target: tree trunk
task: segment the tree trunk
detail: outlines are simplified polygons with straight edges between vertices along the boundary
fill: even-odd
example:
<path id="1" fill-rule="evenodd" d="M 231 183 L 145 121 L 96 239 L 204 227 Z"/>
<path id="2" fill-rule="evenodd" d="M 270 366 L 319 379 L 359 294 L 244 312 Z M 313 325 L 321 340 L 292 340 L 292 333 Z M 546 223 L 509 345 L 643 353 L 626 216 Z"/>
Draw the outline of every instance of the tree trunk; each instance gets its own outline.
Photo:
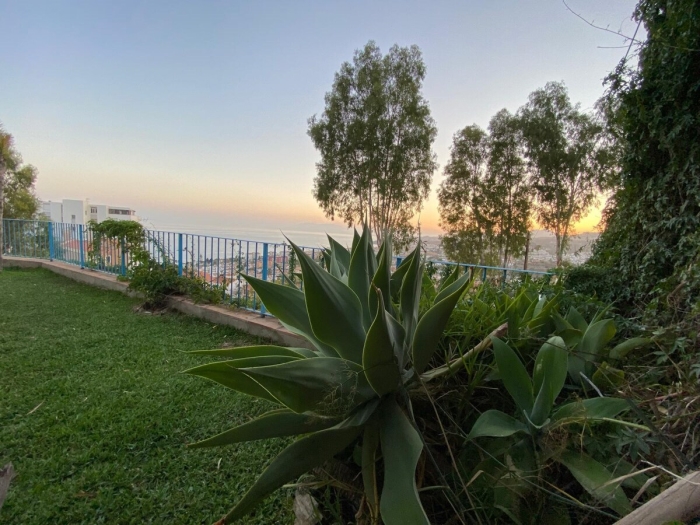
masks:
<path id="1" fill-rule="evenodd" d="M 526 244 L 524 258 L 523 270 L 527 270 L 528 268 L 528 264 L 529 250 L 531 238 L 531 232 L 529 231 L 528 230 L 526 240 Z"/>
<path id="2" fill-rule="evenodd" d="M 556 267 L 559 268 L 562 264 L 562 238 L 560 234 L 556 232 L 555 236 L 556 242 Z"/>
<path id="3" fill-rule="evenodd" d="M 2 272 L 3 268 L 4 235 L 4 223 L 3 219 L 4 203 L 4 185 L 5 179 L 6 165 L 0 154 L 0 272 Z"/>

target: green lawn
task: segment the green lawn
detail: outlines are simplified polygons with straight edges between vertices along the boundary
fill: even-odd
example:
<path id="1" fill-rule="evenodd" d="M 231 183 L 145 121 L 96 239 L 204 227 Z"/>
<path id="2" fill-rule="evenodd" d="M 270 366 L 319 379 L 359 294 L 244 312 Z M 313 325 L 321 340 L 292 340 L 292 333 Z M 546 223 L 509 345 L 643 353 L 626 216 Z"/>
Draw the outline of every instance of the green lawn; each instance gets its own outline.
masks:
<path id="1" fill-rule="evenodd" d="M 269 408 L 265 402 L 246 398 L 213 383 L 178 372 L 207 361 L 206 357 L 191 357 L 183 351 L 257 342 L 241 332 L 176 314 L 157 316 L 133 312 L 138 301 L 118 293 L 99 290 L 70 281 L 44 270 L 6 270 L 0 274 L 0 466 L 12 460 L 18 475 L 0 512 L 0 524 L 140 524 L 145 523 L 172 524 L 210 523 L 220 518 L 246 490 L 282 443 L 278 441 L 245 444 L 213 449 L 186 449 L 185 444 L 225 430 Z M 279 491 L 245 523 L 292 523 L 289 494 Z"/>

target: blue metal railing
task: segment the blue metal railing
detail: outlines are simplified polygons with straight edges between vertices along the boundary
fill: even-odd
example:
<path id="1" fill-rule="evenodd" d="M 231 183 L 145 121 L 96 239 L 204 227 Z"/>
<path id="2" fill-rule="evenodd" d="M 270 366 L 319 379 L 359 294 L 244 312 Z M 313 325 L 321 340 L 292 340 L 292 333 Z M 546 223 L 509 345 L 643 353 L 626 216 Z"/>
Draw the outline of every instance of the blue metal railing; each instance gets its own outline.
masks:
<path id="1" fill-rule="evenodd" d="M 299 264 L 292 255 L 291 247 L 285 243 L 273 243 L 213 236 L 154 230 L 145 230 L 144 247 L 154 260 L 164 265 L 174 265 L 179 275 L 198 279 L 213 289 L 220 289 L 224 301 L 266 315 L 265 307 L 243 278 L 243 274 L 278 283 L 300 283 L 295 274 L 299 272 Z M 3 253 L 8 256 L 49 259 L 120 276 L 127 276 L 130 267 L 134 264 L 122 240 L 96 239 L 90 225 L 56 223 L 44 221 L 4 219 L 2 225 L 4 233 Z M 470 272 L 475 281 L 504 283 L 516 276 L 549 276 L 549 272 L 479 265 L 437 260 L 428 260 L 437 276 L 452 267 L 459 266 Z M 318 261 L 323 253 L 323 248 L 303 247 L 304 251 Z M 402 264 L 403 256 L 396 256 L 395 266 Z"/>

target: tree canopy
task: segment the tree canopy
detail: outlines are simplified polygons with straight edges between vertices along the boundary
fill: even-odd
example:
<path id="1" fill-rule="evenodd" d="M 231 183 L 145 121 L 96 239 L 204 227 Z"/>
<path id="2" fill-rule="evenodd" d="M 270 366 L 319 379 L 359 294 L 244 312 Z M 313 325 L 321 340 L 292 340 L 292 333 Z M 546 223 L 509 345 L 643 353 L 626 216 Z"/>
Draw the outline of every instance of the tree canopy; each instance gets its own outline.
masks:
<path id="1" fill-rule="evenodd" d="M 385 56 L 374 42 L 369 42 L 364 48 L 355 52 L 352 63 L 345 61 L 335 76 L 332 90 L 325 95 L 325 109 L 321 117 L 312 116 L 309 120 L 308 133 L 321 156 L 314 182 L 314 196 L 328 217 L 339 217 L 349 225 L 364 223 L 369 225 L 379 243 L 390 230 L 401 245 L 412 236 L 413 228 L 409 221 L 420 211 L 423 201 L 428 195 L 433 172 L 437 168 L 436 157 L 431 148 L 437 132 L 427 101 L 423 98 L 421 90 L 426 71 L 418 46 L 405 47 L 393 46 Z"/>
<path id="2" fill-rule="evenodd" d="M 12 135 L 0 129 L 0 179 L 2 207 L 0 209 L 2 218 L 9 219 L 30 219 L 35 216 L 39 208 L 39 202 L 34 192 L 34 187 L 37 176 L 37 169 L 31 165 L 23 164 L 21 156 L 15 147 Z"/>
<path id="3" fill-rule="evenodd" d="M 510 258 L 521 254 L 527 240 L 531 202 L 530 191 L 523 155 L 518 120 L 504 108 L 490 120 L 488 134 L 476 125 L 467 126 L 453 137 L 450 159 L 444 170 L 446 177 L 438 191 L 441 225 L 446 232 L 441 240 L 446 253 L 452 260 L 507 265 Z"/>
<path id="4" fill-rule="evenodd" d="M 573 225 L 590 210 L 610 176 L 612 154 L 608 150 L 604 128 L 593 116 L 582 112 L 578 106 L 571 103 L 566 86 L 560 82 L 548 82 L 545 87 L 530 94 L 528 103 L 519 110 L 519 118 L 522 130 L 526 156 L 537 203 L 535 207 L 536 217 L 540 225 L 555 234 L 557 266 L 561 264 L 568 240 L 573 231 Z"/>

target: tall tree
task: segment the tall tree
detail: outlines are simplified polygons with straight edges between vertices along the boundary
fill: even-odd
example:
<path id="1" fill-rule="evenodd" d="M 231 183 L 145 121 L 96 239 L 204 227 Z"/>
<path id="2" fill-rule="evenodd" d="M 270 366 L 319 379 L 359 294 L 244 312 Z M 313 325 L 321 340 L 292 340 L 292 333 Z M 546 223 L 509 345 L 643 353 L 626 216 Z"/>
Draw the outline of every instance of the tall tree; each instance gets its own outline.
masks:
<path id="1" fill-rule="evenodd" d="M 568 240 L 573 231 L 573 225 L 587 213 L 595 202 L 608 177 L 611 167 L 608 163 L 611 157 L 607 149 L 603 127 L 593 116 L 583 113 L 578 106 L 571 103 L 565 84 L 558 82 L 549 82 L 546 86 L 531 93 L 528 103 L 519 110 L 524 142 L 533 186 L 537 196 L 536 215 L 540 224 L 555 235 L 557 266 L 561 265 Z"/>
<path id="2" fill-rule="evenodd" d="M 450 154 L 450 159 L 444 169 L 445 178 L 438 189 L 438 199 L 440 215 L 440 225 L 446 233 L 442 238 L 442 244 L 448 258 L 457 261 L 487 264 L 495 262 L 497 256 L 494 252 L 493 239 L 495 226 L 486 208 L 486 200 L 487 196 L 485 191 L 489 153 L 488 134 L 477 125 L 470 125 L 454 134 Z"/>
<path id="3" fill-rule="evenodd" d="M 328 217 L 332 219 L 337 215 L 349 225 L 365 223 L 371 227 L 380 242 L 387 231 L 393 231 L 395 239 L 406 239 L 414 233 L 409 220 L 421 209 L 423 200 L 428 196 L 432 175 L 437 166 L 436 157 L 431 148 L 437 133 L 428 105 L 421 92 L 426 69 L 418 46 L 405 47 L 393 46 L 385 56 L 371 40 L 363 49 L 356 51 L 352 63 L 345 62 L 336 74 L 332 89 L 325 97 L 325 109 L 320 119 L 315 116 L 309 119 L 308 133 L 321 156 L 314 182 L 314 196 Z"/>
<path id="4" fill-rule="evenodd" d="M 496 225 L 498 243 L 501 254 L 502 266 L 507 266 L 510 258 L 520 256 L 527 242 L 530 222 L 531 204 L 531 189 L 523 156 L 523 143 L 518 119 L 504 108 L 492 118 L 489 125 L 489 152 L 487 186 L 489 192 L 493 218 Z"/>
<path id="5" fill-rule="evenodd" d="M 522 150 L 522 142 L 518 120 L 505 109 L 495 115 L 490 121 L 488 134 L 476 125 L 468 126 L 454 135 L 450 159 L 445 168 L 446 177 L 438 191 L 438 198 L 442 227 L 446 232 L 442 239 L 443 248 L 450 259 L 461 261 L 508 265 L 510 259 L 521 254 L 527 239 L 530 210 L 530 193 Z"/>
<path id="6" fill-rule="evenodd" d="M 19 219 L 30 219 L 36 216 L 40 206 L 39 201 L 34 192 L 34 187 L 37 176 L 37 171 L 35 167 L 31 165 L 20 165 L 15 169 L 10 169 L 5 173 L 3 214 L 4 218 Z"/>
<path id="7" fill-rule="evenodd" d="M 30 165 L 23 165 L 21 157 L 15 148 L 13 136 L 3 130 L 0 125 L 0 271 L 2 271 L 3 263 L 3 252 L 5 248 L 4 231 L 2 219 L 9 218 L 31 219 L 39 209 L 39 202 L 34 193 L 34 184 L 36 180 L 36 169 Z"/>

